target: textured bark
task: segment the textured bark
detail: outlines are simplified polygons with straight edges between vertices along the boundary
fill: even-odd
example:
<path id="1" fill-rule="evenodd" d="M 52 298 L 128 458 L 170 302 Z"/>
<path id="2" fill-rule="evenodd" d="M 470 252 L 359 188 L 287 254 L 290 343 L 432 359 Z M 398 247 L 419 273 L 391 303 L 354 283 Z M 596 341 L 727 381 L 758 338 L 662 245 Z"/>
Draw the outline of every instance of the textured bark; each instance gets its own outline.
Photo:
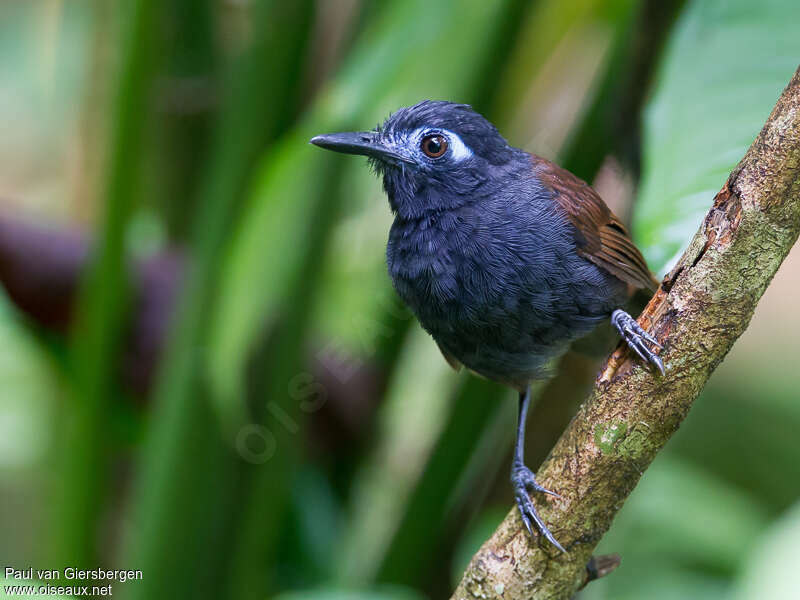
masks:
<path id="1" fill-rule="evenodd" d="M 800 227 L 800 68 L 781 96 L 761 132 L 717 196 L 705 220 L 676 267 L 669 273 L 638 321 L 664 344 L 661 354 L 668 371 L 663 378 L 632 360 L 626 349 L 620 348 L 610 357 L 593 390 L 538 472 L 539 483 L 562 494 L 561 500 L 537 495 L 536 502 L 541 514 L 568 552 L 563 555 L 540 537 L 531 541 L 514 508 L 473 558 L 452 598 L 567 599 L 587 580 L 586 565 L 597 543 L 653 458 L 675 432 L 712 373 L 747 326 L 760 297 L 797 238 Z"/>

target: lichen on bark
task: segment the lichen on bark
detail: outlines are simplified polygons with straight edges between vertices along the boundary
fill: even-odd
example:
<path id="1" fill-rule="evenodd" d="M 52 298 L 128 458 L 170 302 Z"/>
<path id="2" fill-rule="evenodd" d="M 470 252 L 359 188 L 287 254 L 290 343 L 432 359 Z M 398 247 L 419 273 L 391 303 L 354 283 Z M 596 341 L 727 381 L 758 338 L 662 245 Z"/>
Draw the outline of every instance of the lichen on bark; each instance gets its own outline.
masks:
<path id="1" fill-rule="evenodd" d="M 558 491 L 562 498 L 536 497 L 542 515 L 568 553 L 561 553 L 539 537 L 531 541 L 514 508 L 473 558 L 452 599 L 569 599 L 586 580 L 586 564 L 599 540 L 651 461 L 677 429 L 710 376 L 748 325 L 757 303 L 800 232 L 800 72 L 799 68 L 777 103 L 761 132 L 716 197 L 700 228 L 675 268 L 668 274 L 638 321 L 664 344 L 661 354 L 668 371 L 664 378 L 633 361 L 622 346 L 609 358 L 591 393 L 538 472 L 541 485 Z"/>

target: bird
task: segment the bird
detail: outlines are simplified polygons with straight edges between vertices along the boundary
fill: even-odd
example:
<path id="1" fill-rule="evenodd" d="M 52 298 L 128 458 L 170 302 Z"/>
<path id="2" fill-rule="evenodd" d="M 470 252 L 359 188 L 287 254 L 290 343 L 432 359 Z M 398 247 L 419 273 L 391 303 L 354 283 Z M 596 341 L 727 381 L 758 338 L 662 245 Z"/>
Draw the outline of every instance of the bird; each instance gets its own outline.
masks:
<path id="1" fill-rule="evenodd" d="M 625 310 L 635 293 L 656 291 L 658 284 L 622 222 L 587 183 L 553 162 L 510 145 L 493 124 L 467 104 L 438 100 L 426 100 L 397 110 L 373 130 L 316 135 L 309 143 L 336 152 L 364 156 L 382 181 L 394 219 L 389 232 L 386 253 L 388 271 L 396 292 L 431 336 L 450 365 L 511 387 L 518 392 L 517 428 L 510 478 L 521 520 L 531 537 L 535 536 L 533 527 L 560 551 L 566 552 L 538 513 L 530 493 L 559 494 L 540 485 L 524 460 L 525 427 L 533 382 L 551 377 L 555 361 L 575 342 L 608 320 L 634 352 L 664 375 L 664 365 L 657 352 L 663 346 Z"/>

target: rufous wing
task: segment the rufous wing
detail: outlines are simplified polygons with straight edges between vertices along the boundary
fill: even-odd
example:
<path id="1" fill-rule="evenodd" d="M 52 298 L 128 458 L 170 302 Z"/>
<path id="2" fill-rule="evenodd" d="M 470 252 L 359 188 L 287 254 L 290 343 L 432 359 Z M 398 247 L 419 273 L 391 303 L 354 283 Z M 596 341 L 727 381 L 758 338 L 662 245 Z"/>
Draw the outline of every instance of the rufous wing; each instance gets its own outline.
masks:
<path id="1" fill-rule="evenodd" d="M 642 255 L 631 239 L 626 228 L 594 190 L 586 183 L 568 171 L 543 158 L 532 156 L 533 168 L 542 183 L 555 192 L 554 199 L 577 230 L 577 245 L 579 254 L 636 289 L 643 288 L 654 292 L 658 286 Z"/>

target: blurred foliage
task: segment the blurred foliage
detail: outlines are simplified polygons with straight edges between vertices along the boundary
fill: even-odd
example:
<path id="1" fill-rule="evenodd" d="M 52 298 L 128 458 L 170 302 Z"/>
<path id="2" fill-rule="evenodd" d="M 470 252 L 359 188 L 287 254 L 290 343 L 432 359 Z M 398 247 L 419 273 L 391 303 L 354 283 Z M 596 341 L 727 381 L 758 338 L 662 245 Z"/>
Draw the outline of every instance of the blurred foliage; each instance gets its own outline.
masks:
<path id="1" fill-rule="evenodd" d="M 767 592 L 768 584 L 759 590 L 749 580 L 737 587 L 732 582 L 757 553 L 753 541 L 763 535 L 769 519 L 798 500 L 800 482 L 790 474 L 800 459 L 794 433 L 800 425 L 800 406 L 796 401 L 796 378 L 768 365 L 772 360 L 750 355 L 741 358 L 735 351 L 729 361 L 739 367 L 724 365 L 709 384 L 681 431 L 648 471 L 597 550 L 621 552 L 624 560 L 618 576 L 598 581 L 581 594 L 586 598 L 746 598 L 781 597 Z M 640 194 L 634 213 L 634 230 L 652 267 L 667 270 L 671 259 L 680 255 L 708 208 L 708 204 L 759 131 L 777 97 L 797 67 L 800 43 L 790 24 L 800 18 L 800 6 L 792 2 L 770 1 L 754 5 L 746 1 L 721 3 L 691 2 L 675 26 L 656 80 L 654 93 L 646 112 L 642 155 L 644 168 Z M 780 355 L 780 349 L 761 346 L 764 352 Z M 770 585 L 783 586 L 787 580 L 777 577 Z M 782 563 L 777 553 L 772 555 L 776 564 Z M 753 377 L 742 376 L 745 368 Z"/>
<path id="2" fill-rule="evenodd" d="M 797 584 L 789 574 L 793 574 L 796 569 L 798 552 L 800 552 L 800 502 L 785 515 L 776 521 L 747 555 L 747 562 L 742 570 L 735 598 L 748 599 L 766 597 L 776 600 L 789 600 L 797 596 Z"/>
<path id="3" fill-rule="evenodd" d="M 559 161 L 592 182 L 622 215 L 636 196 L 633 228 L 653 267 L 663 270 L 693 234 L 707 206 L 760 127 L 800 59 L 799 4 L 788 0 L 671 0 L 333 1 L 15 0 L 0 4 L 0 112 L 13 116 L 0 139 L 0 207 L 54 227 L 85 226 L 94 242 L 70 333 L 49 331 L 0 296 L 0 563 L 18 568 L 77 565 L 144 569 L 144 580 L 115 585 L 114 595 L 142 598 L 260 598 L 336 600 L 410 600 L 447 595 L 472 554 L 513 503 L 506 478 L 515 414 L 512 392 L 465 374 L 453 374 L 430 340 L 396 299 L 385 271 L 384 245 L 391 218 L 380 185 L 361 160 L 324 153 L 306 143 L 317 132 L 370 128 L 397 107 L 432 97 L 469 102 L 496 123 L 511 142 Z M 760 313 L 665 452 L 654 462 L 597 551 L 621 553 L 622 567 L 581 591 L 579 598 L 793 598 L 792 565 L 797 553 L 800 446 L 796 335 L 800 324 L 792 303 L 767 294 L 773 313 Z M 121 372 L 131 337 L 142 326 L 141 261 L 169 250 L 185 255 L 181 300 L 155 306 L 174 316 L 153 388 L 145 399 L 126 387 Z M 589 385 L 597 363 L 571 357 L 556 380 L 539 387 L 527 437 L 531 466 L 542 459 Z M 772 287 L 791 300 L 798 290 L 789 277 Z"/>
<path id="4" fill-rule="evenodd" d="M 142 122 L 147 116 L 145 108 L 153 73 L 153 46 L 154 6 L 146 0 L 128 2 L 123 17 L 121 61 L 115 95 L 113 99 L 110 151 L 103 187 L 104 214 L 98 225 L 98 239 L 79 294 L 72 352 L 74 383 L 72 405 L 63 422 L 64 446 L 71 449 L 64 455 L 62 495 L 55 504 L 57 513 L 54 562 L 66 564 L 71 561 L 82 566 L 94 565 L 98 522 L 96 517 L 104 501 L 109 443 L 108 400 L 116 391 L 114 376 L 115 366 L 130 300 L 129 278 L 127 274 L 125 235 L 136 202 L 143 147 Z"/>
<path id="5" fill-rule="evenodd" d="M 708 208 L 708 199 L 714 196 L 761 128 L 777 98 L 796 69 L 800 52 L 800 41 L 794 26 L 800 16 L 800 5 L 792 0 L 770 0 L 754 3 L 744 0 L 732 0 L 728 2 L 696 1 L 686 10 L 671 36 L 645 117 L 643 156 L 644 167 L 640 195 L 636 206 L 634 226 L 645 256 L 654 270 L 664 273 L 688 244 L 687 232 L 695 231 Z"/>
<path id="6" fill-rule="evenodd" d="M 295 592 L 283 593 L 276 597 L 276 600 L 417 600 L 423 597 L 415 593 L 410 590 L 402 588 L 389 588 L 379 587 L 370 591 L 359 592 L 357 591 L 341 591 L 333 589 L 309 590 L 305 590 L 302 592 Z"/>

